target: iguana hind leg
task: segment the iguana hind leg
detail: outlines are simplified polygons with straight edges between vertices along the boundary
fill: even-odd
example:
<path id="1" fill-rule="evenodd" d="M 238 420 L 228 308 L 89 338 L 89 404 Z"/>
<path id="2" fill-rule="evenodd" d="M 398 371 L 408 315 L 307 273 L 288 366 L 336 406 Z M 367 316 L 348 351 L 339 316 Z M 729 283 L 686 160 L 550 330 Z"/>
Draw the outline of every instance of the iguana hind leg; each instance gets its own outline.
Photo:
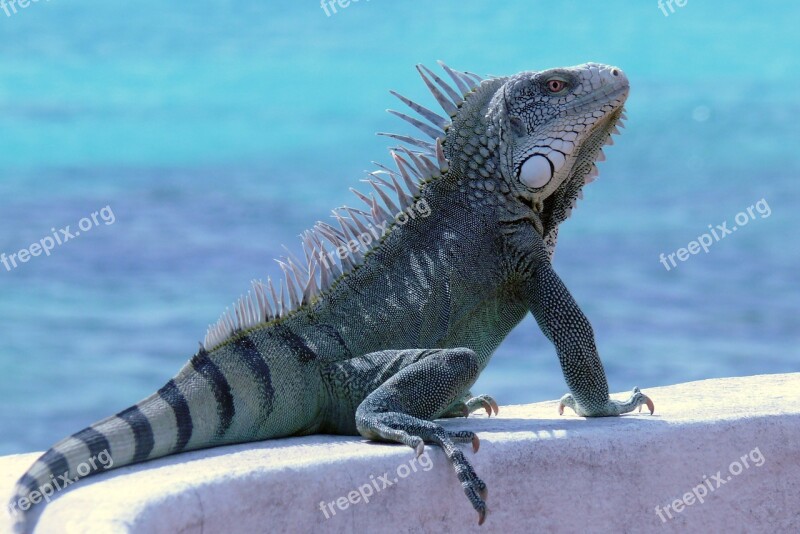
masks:
<path id="1" fill-rule="evenodd" d="M 442 448 L 453 467 L 470 502 L 479 515 L 479 524 L 483 523 L 486 513 L 485 499 L 487 494 L 486 484 L 478 477 L 460 449 L 454 443 L 471 442 L 476 453 L 480 444 L 477 436 L 470 431 L 450 432 L 430 420 L 441 415 L 475 380 L 480 370 L 475 353 L 471 350 L 458 348 L 425 351 L 421 358 L 398 371 L 367 396 L 356 409 L 356 425 L 360 434 L 371 439 L 403 443 L 415 449 L 417 455 L 422 454 L 425 442 L 437 444 Z"/>

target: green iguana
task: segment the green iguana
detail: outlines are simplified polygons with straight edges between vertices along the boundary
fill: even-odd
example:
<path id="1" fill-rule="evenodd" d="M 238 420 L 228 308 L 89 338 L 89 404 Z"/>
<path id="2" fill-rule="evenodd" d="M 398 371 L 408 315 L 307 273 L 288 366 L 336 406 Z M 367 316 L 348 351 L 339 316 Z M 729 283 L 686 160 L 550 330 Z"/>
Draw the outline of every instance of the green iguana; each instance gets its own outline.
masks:
<path id="1" fill-rule="evenodd" d="M 530 312 L 555 348 L 570 392 L 561 399 L 559 411 L 568 406 L 581 416 L 616 416 L 646 404 L 652 414 L 653 402 L 636 388 L 627 402 L 611 400 L 591 325 L 551 266 L 559 224 L 568 218 L 582 188 L 597 176 L 596 161 L 605 160 L 601 149 L 618 130 L 630 84 L 619 68 L 591 63 L 578 66 L 483 79 L 472 73 L 456 71 L 441 63 L 452 84 L 420 65 L 418 70 L 446 118 L 392 91 L 423 120 L 388 110 L 418 128 L 430 141 L 399 134 L 383 134 L 405 144 L 390 152 L 397 169 L 380 166 L 367 180 L 375 192 L 369 196 L 354 190 L 366 209 L 344 207 L 333 211 L 334 225 L 320 222 L 302 235 L 304 260 L 290 253 L 278 262 L 286 277 L 278 284 L 259 282 L 209 329 L 199 349 L 184 368 L 160 390 L 137 404 L 62 440 L 41 456 L 18 482 L 10 506 L 18 532 L 31 529 L 26 511 L 60 477 L 75 479 L 99 471 L 187 451 L 221 445 L 317 433 L 356 435 L 408 445 L 419 455 L 427 442 L 441 446 L 482 524 L 485 518 L 487 488 L 455 443 L 471 443 L 476 452 L 480 441 L 472 431 L 445 431 L 435 418 L 465 416 L 478 409 L 497 414 L 497 404 L 489 395 L 473 396 L 468 392 L 502 340 Z M 98 466 L 93 460 L 103 454 L 113 460 Z M 94 470 L 78 469 L 91 459 Z"/>

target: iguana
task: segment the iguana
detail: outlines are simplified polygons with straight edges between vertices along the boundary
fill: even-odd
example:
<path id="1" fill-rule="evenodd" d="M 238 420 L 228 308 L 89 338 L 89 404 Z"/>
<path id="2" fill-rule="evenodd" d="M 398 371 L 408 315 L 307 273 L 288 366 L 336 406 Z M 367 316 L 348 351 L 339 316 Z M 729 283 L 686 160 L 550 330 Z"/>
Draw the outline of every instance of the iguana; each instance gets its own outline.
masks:
<path id="1" fill-rule="evenodd" d="M 303 260 L 291 253 L 277 261 L 285 276 L 279 283 L 254 281 L 252 290 L 212 325 L 198 351 L 173 379 L 148 398 L 55 444 L 20 478 L 10 505 L 18 532 L 30 528 L 24 508 L 62 475 L 73 480 L 88 474 L 80 465 L 105 453 L 118 467 L 186 451 L 229 444 L 317 433 L 353 435 L 408 445 L 421 455 L 426 442 L 442 447 L 482 525 L 486 515 L 487 488 L 455 443 L 470 443 L 476 453 L 480 442 L 472 431 L 445 431 L 436 418 L 463 416 L 480 409 L 497 414 L 497 403 L 487 395 L 472 396 L 469 390 L 503 339 L 530 311 L 556 350 L 570 393 L 561 398 L 559 412 L 568 406 L 581 416 L 616 416 L 646 404 L 652 414 L 653 402 L 635 387 L 628 401 L 611 401 L 591 325 L 551 266 L 559 224 L 567 219 L 584 185 L 597 177 L 596 163 L 623 118 L 630 83 L 619 68 L 594 63 L 487 79 L 455 70 L 440 62 L 452 84 L 420 64 L 417 69 L 445 116 L 392 92 L 420 118 L 389 110 L 431 139 L 383 133 L 404 145 L 391 151 L 396 168 L 382 166 L 368 175 L 371 195 L 353 190 L 366 209 L 343 207 L 333 211 L 333 225 L 321 221 L 302 235 Z M 112 467 L 93 463 L 91 473 Z"/>

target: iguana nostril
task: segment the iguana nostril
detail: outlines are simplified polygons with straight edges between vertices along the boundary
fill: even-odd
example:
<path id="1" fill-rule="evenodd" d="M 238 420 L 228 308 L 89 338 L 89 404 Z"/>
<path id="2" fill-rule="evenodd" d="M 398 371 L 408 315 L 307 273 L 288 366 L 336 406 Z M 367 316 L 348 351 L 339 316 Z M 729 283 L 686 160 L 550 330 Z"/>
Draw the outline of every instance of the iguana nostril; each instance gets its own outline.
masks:
<path id="1" fill-rule="evenodd" d="M 615 68 L 614 70 L 613 68 L 611 72 L 614 77 L 619 76 L 619 70 Z"/>

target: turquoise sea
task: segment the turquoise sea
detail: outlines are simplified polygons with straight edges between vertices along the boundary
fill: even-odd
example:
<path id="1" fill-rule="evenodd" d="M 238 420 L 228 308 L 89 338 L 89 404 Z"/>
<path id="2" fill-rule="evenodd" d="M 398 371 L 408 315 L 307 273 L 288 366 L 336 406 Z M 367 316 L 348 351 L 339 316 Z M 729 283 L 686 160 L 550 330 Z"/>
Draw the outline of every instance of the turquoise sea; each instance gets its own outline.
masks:
<path id="1" fill-rule="evenodd" d="M 254 279 L 276 274 L 280 245 L 298 246 L 297 234 L 343 203 L 353 203 L 348 188 L 357 184 L 371 160 L 387 161 L 387 141 L 373 132 L 407 129 L 383 109 L 398 106 L 388 89 L 431 102 L 413 66 L 442 59 L 455 67 L 489 75 L 598 61 L 623 67 L 632 83 L 627 125 L 572 218 L 562 228 L 554 265 L 592 321 L 613 392 L 714 377 L 797 371 L 800 363 L 800 305 L 799 296 L 800 147 L 800 3 L 690 2 L 665 16 L 656 0 L 587 2 L 486 2 L 361 0 L 328 16 L 317 1 L 158 1 L 42 0 L 0 16 L 0 253 L 12 254 L 88 217 L 80 235 L 9 270 L 0 263 L 0 454 L 39 450 L 96 420 L 123 409 L 163 385 L 193 353 L 206 328 Z M 553 349 L 529 318 L 504 343 L 474 389 L 509 404 L 558 398 L 566 389 Z M 758 211 L 733 233 L 668 270 L 658 261 L 726 220 L 731 228 L 737 215 L 760 201 L 769 208 L 769 217 Z"/>

